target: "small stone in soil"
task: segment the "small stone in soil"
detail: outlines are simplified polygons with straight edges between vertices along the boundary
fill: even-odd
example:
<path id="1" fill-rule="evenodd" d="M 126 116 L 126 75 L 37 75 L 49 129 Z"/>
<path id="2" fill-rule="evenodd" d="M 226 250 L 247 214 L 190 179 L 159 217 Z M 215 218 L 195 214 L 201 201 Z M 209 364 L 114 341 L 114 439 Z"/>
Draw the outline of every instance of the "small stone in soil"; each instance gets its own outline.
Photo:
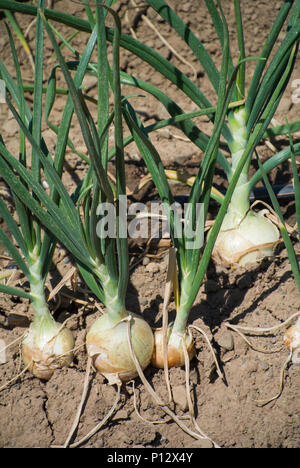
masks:
<path id="1" fill-rule="evenodd" d="M 216 341 L 220 347 L 228 351 L 229 351 L 233 350 L 234 346 L 234 343 L 232 335 L 229 331 L 224 331 L 220 336 L 216 338 Z"/>
<path id="2" fill-rule="evenodd" d="M 146 266 L 150 263 L 150 259 L 148 257 L 144 257 L 143 261 L 142 262 L 143 265 Z"/>

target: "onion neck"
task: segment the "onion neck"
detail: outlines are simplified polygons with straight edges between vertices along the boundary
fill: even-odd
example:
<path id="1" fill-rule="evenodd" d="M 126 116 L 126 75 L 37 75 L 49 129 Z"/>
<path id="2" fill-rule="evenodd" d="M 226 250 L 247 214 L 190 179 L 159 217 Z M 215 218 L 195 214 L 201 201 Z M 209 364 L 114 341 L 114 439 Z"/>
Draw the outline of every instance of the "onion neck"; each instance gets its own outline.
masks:
<path id="1" fill-rule="evenodd" d="M 184 336 L 186 332 L 187 323 L 190 311 L 190 306 L 188 306 L 190 296 L 193 283 L 193 279 L 190 271 L 186 271 L 181 282 L 180 303 L 176 313 L 176 317 L 173 325 L 171 335 L 174 334 Z"/>
<path id="2" fill-rule="evenodd" d="M 242 174 L 236 187 L 232 195 L 231 201 L 227 211 L 228 215 L 230 215 L 232 220 L 234 220 L 233 223 L 237 225 L 240 223 L 250 209 L 249 192 L 249 185 L 247 180 L 243 183 L 244 177 L 243 179 Z"/>
<path id="3" fill-rule="evenodd" d="M 105 297 L 104 304 L 107 310 L 108 317 L 110 322 L 112 326 L 120 322 L 124 318 L 128 315 L 125 305 L 125 300 L 120 297 L 119 293 L 118 278 L 112 278 L 108 270 L 106 265 L 101 263 L 97 260 L 91 259 L 94 264 L 94 273 L 97 275 L 101 282 Z"/>
<path id="4" fill-rule="evenodd" d="M 230 113 L 228 117 L 228 121 L 232 136 L 232 140 L 229 145 L 232 159 L 232 173 L 234 173 L 243 155 L 247 145 L 249 137 L 247 126 L 248 114 L 244 107 L 241 107 Z M 249 184 L 248 177 L 250 158 L 249 160 L 244 166 L 239 178 L 235 189 L 233 193 L 228 211 L 237 219 L 238 224 L 250 209 L 249 194 Z"/>
<path id="5" fill-rule="evenodd" d="M 109 319 L 112 326 L 119 322 L 128 315 L 125 305 L 124 301 L 119 297 L 118 286 L 118 282 L 108 277 L 103 283 L 103 287 L 105 296 L 105 303 Z"/>
<path id="6" fill-rule="evenodd" d="M 41 268 L 40 257 L 37 251 L 36 246 L 30 254 L 29 263 L 30 279 L 29 277 L 30 285 L 30 291 L 32 298 L 32 305 L 34 312 L 34 318 L 32 323 L 31 328 L 37 332 L 43 329 L 51 329 L 54 325 L 56 328 L 56 323 L 49 310 L 45 297 L 44 284 L 44 280 L 41 273 Z"/>

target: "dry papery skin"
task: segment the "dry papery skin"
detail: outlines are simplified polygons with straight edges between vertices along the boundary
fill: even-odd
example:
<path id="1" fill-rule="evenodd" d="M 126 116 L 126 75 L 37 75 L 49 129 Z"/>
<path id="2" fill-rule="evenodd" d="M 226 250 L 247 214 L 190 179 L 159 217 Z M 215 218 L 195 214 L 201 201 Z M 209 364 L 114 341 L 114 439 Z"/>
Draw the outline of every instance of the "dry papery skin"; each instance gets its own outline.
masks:
<path id="1" fill-rule="evenodd" d="M 226 215 L 225 219 L 215 244 L 212 256 L 215 262 L 219 263 L 221 262 L 226 263 L 230 266 L 237 265 L 244 266 L 250 263 L 260 262 L 265 257 L 273 257 L 275 249 L 280 237 L 279 231 L 273 222 L 264 216 L 264 209 L 259 212 L 249 211 L 238 225 L 232 224 L 230 218 L 230 214 Z"/>
<path id="2" fill-rule="evenodd" d="M 162 369 L 164 368 L 164 360 L 163 337 L 163 330 L 159 329 L 154 331 L 154 349 L 151 361 L 152 366 Z M 179 367 L 184 366 L 185 361 L 183 347 L 178 338 L 179 346 L 175 346 L 168 342 L 167 347 L 167 357 L 168 367 Z M 190 360 L 195 356 L 195 349 L 193 337 L 188 332 L 184 338 L 185 344 Z M 167 335 L 168 340 L 172 329 L 170 328 Z"/>
<path id="3" fill-rule="evenodd" d="M 45 380 L 49 380 L 52 376 L 56 369 L 60 369 L 63 367 L 68 366 L 72 363 L 74 355 L 72 351 L 74 347 L 74 338 L 70 330 L 66 328 L 61 329 L 61 327 L 58 323 L 59 332 L 41 348 L 36 342 L 34 335 L 30 330 L 22 343 L 22 355 L 25 366 L 28 366 L 29 371 L 37 378 Z"/>

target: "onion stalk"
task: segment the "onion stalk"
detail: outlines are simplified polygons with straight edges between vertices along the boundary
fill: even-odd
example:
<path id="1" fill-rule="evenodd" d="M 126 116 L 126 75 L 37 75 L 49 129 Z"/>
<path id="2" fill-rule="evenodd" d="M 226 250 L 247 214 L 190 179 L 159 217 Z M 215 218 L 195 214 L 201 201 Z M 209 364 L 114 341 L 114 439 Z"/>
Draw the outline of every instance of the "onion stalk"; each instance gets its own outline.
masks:
<path id="1" fill-rule="evenodd" d="M 257 181 L 262 178 L 268 191 L 274 207 L 284 225 L 279 206 L 267 177 L 268 171 L 275 167 L 272 163 L 272 159 L 276 160 L 280 156 L 280 152 L 263 165 L 259 162 L 259 171 L 249 180 L 249 169 L 253 152 L 249 156 L 233 194 L 232 198 L 213 252 L 213 257 L 231 264 L 235 263 L 244 264 L 257 261 L 263 256 L 272 256 L 281 232 L 285 243 L 288 243 L 287 235 L 277 228 L 270 220 L 263 216 L 265 210 L 258 213 L 251 210 L 249 200 L 250 192 Z M 286 36 L 258 87 L 259 75 L 263 68 L 262 60 L 261 60 L 252 78 L 248 97 L 244 106 L 229 112 L 228 119 L 231 136 L 229 143 L 232 159 L 232 174 L 236 167 L 244 153 L 247 152 L 247 145 L 251 136 L 259 125 L 259 120 L 264 118 L 269 122 L 276 110 L 291 75 L 294 65 L 299 46 L 299 34 L 300 2 L 296 1 L 289 20 L 289 28 Z M 245 94 L 245 69 L 237 81 L 237 98 L 240 93 Z M 298 150 L 291 142 L 289 150 L 285 153 L 291 156 L 294 176 L 295 156 Z M 237 22 L 242 26 L 240 7 L 236 0 L 236 8 Z M 245 54 L 242 32 L 239 37 L 241 55 Z M 273 101 L 273 109 L 267 114 L 265 110 L 268 106 L 268 99 Z M 285 128 L 291 139 L 291 126 L 287 123 Z M 294 27 L 295 33 L 289 41 L 289 33 Z M 294 256 L 289 253 L 293 270 Z M 276 66 L 283 70 L 279 73 Z M 299 202 L 296 195 L 296 207 Z M 257 150 L 253 148 L 258 159 Z M 287 251 L 291 252 L 290 244 Z M 250 249 L 251 253 L 247 253 Z"/>
<path id="2" fill-rule="evenodd" d="M 280 236 L 279 231 L 273 222 L 264 216 L 264 210 L 257 212 L 250 208 L 248 175 L 250 158 L 244 167 L 232 196 L 228 210 L 224 218 L 220 232 L 216 241 L 212 256 L 215 261 L 228 263 L 230 265 L 235 264 L 244 265 L 248 263 L 253 263 L 265 256 L 272 256 L 274 252 L 275 247 Z M 229 146 L 230 146 L 232 161 L 232 173 L 236 170 L 238 164 L 247 146 L 249 139 L 249 134 L 247 128 L 248 115 L 244 106 L 243 106 L 229 113 L 228 119 L 232 137 L 232 141 Z"/>
<path id="3" fill-rule="evenodd" d="M 130 380 L 138 375 L 137 369 L 131 355 L 127 335 L 127 326 L 124 319 L 130 315 L 132 316 L 132 325 L 131 330 L 133 348 L 143 370 L 150 364 L 154 344 L 153 333 L 148 323 L 141 317 L 126 310 L 125 302 L 129 271 L 128 264 L 128 240 L 121 234 L 127 227 L 123 214 L 121 198 L 126 194 L 121 103 L 119 48 L 121 29 L 121 25 L 118 15 L 108 7 L 103 5 L 96 8 L 96 26 L 98 34 L 98 89 L 100 105 L 98 111 L 98 132 L 101 136 L 98 147 L 101 151 L 103 174 L 96 173 L 99 169 L 99 159 L 91 150 L 90 155 L 94 176 L 93 190 L 99 197 L 99 203 L 104 202 L 114 203 L 107 175 L 108 147 L 107 124 L 105 120 L 109 121 L 108 106 L 108 99 L 109 73 L 113 74 L 111 85 L 114 95 L 114 117 L 116 160 L 116 189 L 115 196 L 116 218 L 116 239 L 108 239 L 105 244 L 101 239 L 101 233 L 97 232 L 100 239 L 95 239 L 94 232 L 91 238 L 92 252 L 97 265 L 94 271 L 99 277 L 103 291 L 103 301 L 107 310 L 106 314 L 97 319 L 88 331 L 86 338 L 87 351 L 96 369 L 104 375 L 111 384 L 122 381 Z M 116 26 L 113 44 L 113 67 L 110 73 L 106 53 L 106 38 L 103 34 L 105 17 L 104 8 L 112 14 Z M 72 95 L 72 85 L 69 78 L 65 76 Z M 106 188 L 103 184 L 103 176 L 106 176 Z M 84 105 L 86 114 L 89 115 L 88 110 Z M 92 201 L 92 217 L 94 210 Z M 95 229 L 95 221 L 91 229 Z M 87 206 L 86 198 L 83 203 Z M 76 95 L 74 103 L 76 109 Z M 86 141 L 88 149 L 90 143 Z"/>

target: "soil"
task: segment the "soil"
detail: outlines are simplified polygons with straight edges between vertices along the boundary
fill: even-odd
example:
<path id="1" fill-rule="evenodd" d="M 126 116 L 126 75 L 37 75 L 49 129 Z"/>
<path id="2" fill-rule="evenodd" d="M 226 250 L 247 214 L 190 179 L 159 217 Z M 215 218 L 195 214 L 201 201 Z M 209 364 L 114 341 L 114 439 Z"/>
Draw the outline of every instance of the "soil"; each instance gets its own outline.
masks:
<path id="1" fill-rule="evenodd" d="M 262 406 L 261 400 L 271 399 L 279 392 L 281 371 L 289 353 L 283 345 L 283 327 L 272 333 L 247 335 L 253 348 L 236 332 L 227 328 L 226 323 L 252 327 L 269 327 L 278 325 L 299 311 L 299 295 L 284 245 L 280 243 L 274 257 L 248 267 L 231 269 L 211 263 L 191 313 L 189 323 L 201 328 L 207 335 L 216 354 L 224 379 L 218 376 L 212 355 L 202 334 L 193 329 L 197 356 L 191 361 L 190 384 L 197 423 L 206 435 L 218 445 L 225 448 L 295 448 L 300 446 L 299 367 L 290 363 L 285 371 L 281 396 Z M 57 371 L 49 381 L 40 381 L 27 371 L 0 392 L 0 448 L 49 447 L 63 444 L 67 437 L 80 402 L 87 363 L 84 341 L 86 331 L 100 313 L 92 295 L 82 293 L 82 284 L 77 277 L 76 286 L 69 280 L 50 303 L 55 318 L 62 322 L 69 317 L 68 325 L 76 339 L 76 357 L 71 367 Z M 198 440 L 187 434 L 173 421 L 169 421 L 147 392 L 142 382 L 137 378 L 134 389 L 132 383 L 124 384 L 116 411 L 103 428 L 80 446 L 87 448 L 191 448 L 212 447 L 213 443 L 207 439 Z M 150 9 L 134 10 L 129 0 L 122 0 L 114 5 L 122 19 L 123 32 L 136 35 L 138 39 L 153 47 L 186 73 L 214 102 L 214 94 L 201 66 L 171 28 Z M 140 314 L 154 327 L 160 326 L 167 269 L 167 250 L 162 248 L 145 250 L 145 240 L 130 244 L 131 273 L 127 299 L 127 309 Z M 0 365 L 0 387 L 22 372 L 19 343 L 33 315 L 28 301 L 0 294 L 0 344 L 16 342 L 6 350 L 6 362 Z M 202 152 L 187 141 L 177 128 L 155 132 L 152 139 L 166 166 L 175 169 L 183 168 L 191 174 L 195 174 Z M 281 1 L 242 1 L 247 55 L 258 55 L 273 21 L 281 5 Z M 116 393 L 115 387 L 109 386 L 101 375 L 91 371 L 87 398 L 73 442 L 79 440 L 104 418 L 112 406 Z M 207 14 L 205 2 L 171 0 L 170 5 L 201 39 L 216 63 L 220 67 L 221 56 L 217 38 Z M 150 81 L 167 93 L 186 111 L 195 111 L 195 106 L 155 71 L 122 49 L 121 60 L 123 70 Z M 185 368 L 171 368 L 170 379 L 175 403 L 173 409 L 181 419 L 188 415 L 185 387 Z M 131 145 L 126 148 L 127 185 L 132 191 L 147 172 L 136 148 Z M 152 97 L 131 99 L 145 123 L 149 124 L 167 116 L 163 106 Z M 6 107 L 1 103 L 0 125 L 3 138 L 9 150 L 15 155 L 18 151 L 18 129 Z M 59 247 L 55 255 L 53 268 L 47 286 L 49 293 L 72 268 L 73 263 L 65 249 Z M 73 189 L 86 171 L 86 164 L 69 150 L 64 178 L 67 188 Z M 276 122 L 283 123 L 285 114 L 291 122 L 299 117 L 299 104 L 293 104 L 291 97 L 293 90 L 289 84 L 275 117 Z M 148 367 L 144 373 L 161 398 L 168 399 L 163 371 Z M 1 59 L 13 74 L 13 64 L 3 18 L 0 19 Z M 238 56 L 234 33 L 233 2 L 222 0 L 228 21 L 234 58 Z M 272 184 L 290 183 L 290 163 L 284 163 L 271 173 Z M 188 64 L 178 59 L 144 21 L 139 11 L 146 15 Z M 29 60 L 19 43 L 17 47 L 25 82 L 33 83 L 33 73 Z M 85 17 L 83 7 L 70 1 L 53 1 L 54 8 Z M 132 201 L 148 201 L 158 197 L 150 182 L 144 189 L 131 197 Z M 286 222 L 293 226 L 295 222 L 294 200 L 280 201 Z M 51 114 L 51 121 L 59 126 L 65 98 L 59 97 Z M 77 149 L 86 152 L 75 118 L 70 135 Z M 51 47 L 46 39 L 45 81 L 54 65 Z M 44 136 L 50 150 L 55 148 L 55 135 L 44 123 Z M 85 83 L 90 96 L 96 97 L 97 92 L 95 78 L 87 77 Z M 73 47 L 81 51 L 88 35 L 81 33 L 72 40 Z M 10 280 L 11 285 L 26 286 L 26 280 L 16 270 Z M 272 154 L 271 145 L 263 144 L 257 149 L 263 160 Z M 288 139 L 280 137 L 271 142 L 278 151 L 288 145 Z M 29 27 L 32 18 L 16 15 L 23 32 Z M 219 188 L 226 187 L 222 170 L 218 169 L 214 184 Z M 0 268 L 13 268 L 13 264 L 1 250 Z M 29 43 L 34 52 L 35 24 L 26 32 Z M 172 184 L 175 195 L 188 193 L 188 188 L 178 184 Z M 212 129 L 205 117 L 196 121 L 207 133 Z M 298 58 L 291 82 L 300 77 L 300 62 Z M 59 24 L 58 29 L 67 37 L 71 30 Z M 171 320 L 175 309 L 172 297 L 169 309 Z M 132 94 L 132 89 L 124 86 L 123 95 Z M 2 192 L 10 204 L 9 194 L 3 185 Z M 212 202 L 211 217 L 215 216 L 216 206 Z M 293 238 L 299 256 L 299 243 Z M 65 85 L 59 74 L 59 85 Z M 295 142 L 300 140 L 299 132 L 295 137 Z M 134 395 L 137 401 L 135 410 Z"/>

